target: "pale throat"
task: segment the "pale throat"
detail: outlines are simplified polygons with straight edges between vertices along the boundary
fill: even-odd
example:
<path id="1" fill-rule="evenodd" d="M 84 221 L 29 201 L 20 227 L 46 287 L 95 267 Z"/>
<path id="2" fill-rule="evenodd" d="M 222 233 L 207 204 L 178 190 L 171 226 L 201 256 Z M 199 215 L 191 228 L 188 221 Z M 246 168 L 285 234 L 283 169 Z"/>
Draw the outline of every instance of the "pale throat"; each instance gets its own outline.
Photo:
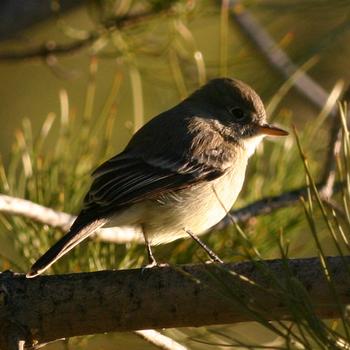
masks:
<path id="1" fill-rule="evenodd" d="M 245 139 L 244 138 L 243 144 L 249 158 L 254 153 L 257 147 L 260 143 L 264 137 L 266 135 L 257 135 L 259 136 L 255 136 Z"/>

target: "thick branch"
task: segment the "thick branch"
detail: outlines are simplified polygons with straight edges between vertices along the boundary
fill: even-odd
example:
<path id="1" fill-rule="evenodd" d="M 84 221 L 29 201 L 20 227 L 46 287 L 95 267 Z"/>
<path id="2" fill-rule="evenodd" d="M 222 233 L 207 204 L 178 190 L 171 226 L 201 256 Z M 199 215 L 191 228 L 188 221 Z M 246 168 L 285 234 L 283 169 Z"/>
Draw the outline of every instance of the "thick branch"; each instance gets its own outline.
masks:
<path id="1" fill-rule="evenodd" d="M 266 275 L 266 270 L 261 268 L 262 264 L 272 272 L 276 280 L 288 290 L 287 283 L 291 278 L 290 274 L 303 285 L 308 293 L 316 314 L 322 318 L 339 317 L 341 311 L 335 301 L 317 258 L 286 260 L 277 260 L 219 265 L 214 264 L 190 265 L 179 267 L 160 267 L 144 270 L 106 271 L 65 275 L 43 276 L 33 279 L 27 279 L 22 275 L 7 272 L 0 274 L 0 325 L 9 322 L 22 325 L 31 335 L 32 339 L 44 342 L 64 337 L 115 331 L 127 331 L 154 328 L 197 326 L 252 321 L 252 317 L 241 305 L 248 305 L 255 310 L 259 310 L 264 318 L 271 320 L 292 319 L 292 315 L 285 302 L 283 293 L 271 293 L 270 279 Z M 335 290 L 342 307 L 350 303 L 350 281 L 346 264 L 350 264 L 350 258 L 333 257 L 327 259 Z M 299 307 L 306 304 L 301 300 Z M 286 273 L 286 263 L 290 269 Z M 238 276 L 245 276 L 249 281 Z M 233 273 L 227 273 L 230 269 Z"/>

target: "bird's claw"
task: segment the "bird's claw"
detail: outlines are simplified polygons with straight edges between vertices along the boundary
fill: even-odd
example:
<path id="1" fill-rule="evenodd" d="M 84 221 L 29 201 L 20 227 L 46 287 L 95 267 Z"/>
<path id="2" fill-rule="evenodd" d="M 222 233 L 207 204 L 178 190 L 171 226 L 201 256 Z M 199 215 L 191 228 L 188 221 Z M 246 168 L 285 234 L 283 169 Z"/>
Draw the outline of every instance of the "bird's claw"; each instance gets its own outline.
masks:
<path id="1" fill-rule="evenodd" d="M 146 265 L 141 268 L 141 273 L 143 274 L 146 270 L 151 269 L 155 267 L 167 267 L 170 265 L 166 263 L 160 263 L 155 260 Z"/>

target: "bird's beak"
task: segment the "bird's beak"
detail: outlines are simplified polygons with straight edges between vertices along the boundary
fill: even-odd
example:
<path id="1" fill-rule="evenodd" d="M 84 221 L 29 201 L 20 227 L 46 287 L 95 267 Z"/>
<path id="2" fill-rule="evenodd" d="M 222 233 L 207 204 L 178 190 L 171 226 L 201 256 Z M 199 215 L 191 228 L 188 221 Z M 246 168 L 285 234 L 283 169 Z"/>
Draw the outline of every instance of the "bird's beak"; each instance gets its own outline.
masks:
<path id="1" fill-rule="evenodd" d="M 258 126 L 258 133 L 263 134 L 261 135 L 279 136 L 285 136 L 289 134 L 288 132 L 273 125 L 265 124 Z"/>

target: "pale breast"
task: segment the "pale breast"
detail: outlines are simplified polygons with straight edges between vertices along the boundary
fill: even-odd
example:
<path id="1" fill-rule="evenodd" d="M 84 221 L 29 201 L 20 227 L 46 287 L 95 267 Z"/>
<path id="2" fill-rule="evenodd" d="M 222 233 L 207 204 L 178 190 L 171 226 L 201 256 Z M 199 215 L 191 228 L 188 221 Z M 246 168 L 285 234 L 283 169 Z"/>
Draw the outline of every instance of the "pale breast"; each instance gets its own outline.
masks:
<path id="1" fill-rule="evenodd" d="M 188 237 L 185 229 L 191 230 L 194 234 L 199 235 L 204 233 L 217 223 L 226 215 L 233 205 L 243 185 L 247 163 L 248 159 L 254 151 L 256 147 L 261 141 L 262 137 L 257 137 L 245 142 L 238 157 L 232 165 L 223 176 L 210 182 L 205 182 L 189 188 L 166 194 L 156 200 L 146 200 L 135 204 L 117 213 L 106 226 L 117 226 L 122 227 L 126 225 L 135 227 L 136 231 L 144 232 L 152 245 L 156 245 L 173 241 L 179 238 Z"/>
<path id="2" fill-rule="evenodd" d="M 222 219 L 232 207 L 243 185 L 247 161 L 247 157 L 242 157 L 239 162 L 235 164 L 221 177 L 213 181 L 200 184 L 190 189 L 185 189 L 165 197 L 160 201 L 148 201 L 143 226 L 151 244 L 155 245 L 169 242 L 188 235 L 183 229 L 188 229 L 197 235 L 204 233 Z"/>

